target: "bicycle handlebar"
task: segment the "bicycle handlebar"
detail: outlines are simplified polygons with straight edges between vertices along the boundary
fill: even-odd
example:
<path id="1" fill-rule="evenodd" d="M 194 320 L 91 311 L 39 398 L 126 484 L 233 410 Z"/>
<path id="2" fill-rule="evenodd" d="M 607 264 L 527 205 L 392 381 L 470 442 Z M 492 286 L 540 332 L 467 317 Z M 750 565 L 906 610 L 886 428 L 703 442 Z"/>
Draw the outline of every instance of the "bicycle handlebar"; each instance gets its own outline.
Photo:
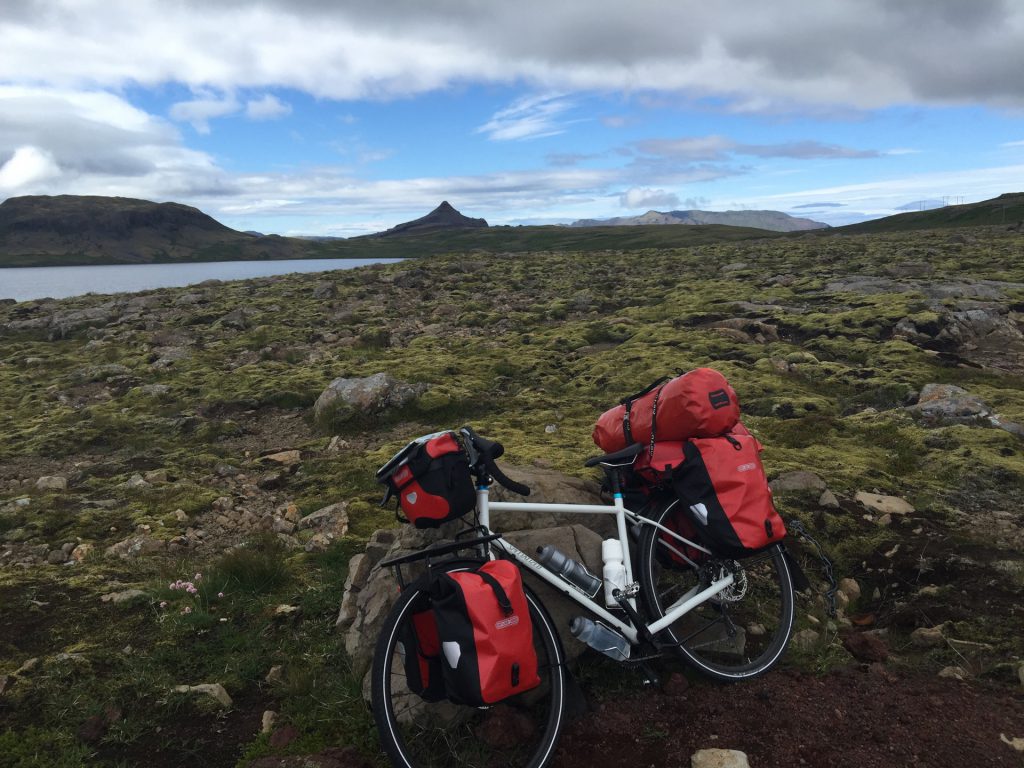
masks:
<path id="1" fill-rule="evenodd" d="M 524 497 L 530 495 L 530 488 L 509 478 L 495 463 L 495 459 L 504 454 L 504 448 L 500 443 L 479 436 L 469 425 L 463 427 L 460 431 L 466 439 L 467 446 L 470 451 L 470 461 L 474 466 L 481 461 L 489 474 L 500 484 L 507 489 Z"/>

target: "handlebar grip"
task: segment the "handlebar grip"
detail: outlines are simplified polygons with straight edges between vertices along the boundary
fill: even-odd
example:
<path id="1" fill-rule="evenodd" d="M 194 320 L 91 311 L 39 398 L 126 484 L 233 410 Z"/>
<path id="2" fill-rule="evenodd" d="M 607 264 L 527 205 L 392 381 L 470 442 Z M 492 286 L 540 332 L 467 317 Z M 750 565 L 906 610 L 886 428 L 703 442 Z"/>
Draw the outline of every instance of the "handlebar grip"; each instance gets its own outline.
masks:
<path id="1" fill-rule="evenodd" d="M 500 443 L 486 439 L 477 434 L 469 425 L 463 427 L 460 431 L 473 445 L 488 472 L 499 484 L 511 491 L 522 496 L 529 496 L 531 489 L 527 486 L 509 479 L 497 466 L 494 460 L 504 454 L 504 448 Z"/>
<path id="2" fill-rule="evenodd" d="M 497 466 L 493 459 L 489 454 L 485 454 L 485 462 L 489 473 L 503 486 L 509 490 L 525 497 L 530 495 L 531 489 L 527 486 L 516 482 L 507 477 Z"/>

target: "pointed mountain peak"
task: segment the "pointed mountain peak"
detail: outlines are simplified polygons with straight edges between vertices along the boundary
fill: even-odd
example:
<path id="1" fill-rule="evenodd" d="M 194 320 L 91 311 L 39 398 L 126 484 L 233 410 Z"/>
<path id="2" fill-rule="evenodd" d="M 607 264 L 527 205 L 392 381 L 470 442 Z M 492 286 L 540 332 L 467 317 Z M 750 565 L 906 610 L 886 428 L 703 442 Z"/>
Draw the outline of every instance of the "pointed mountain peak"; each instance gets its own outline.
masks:
<path id="1" fill-rule="evenodd" d="M 486 220 L 466 217 L 445 200 L 426 216 L 418 219 L 400 224 L 377 236 L 385 236 L 415 234 L 449 229 L 480 228 L 488 226 Z"/>

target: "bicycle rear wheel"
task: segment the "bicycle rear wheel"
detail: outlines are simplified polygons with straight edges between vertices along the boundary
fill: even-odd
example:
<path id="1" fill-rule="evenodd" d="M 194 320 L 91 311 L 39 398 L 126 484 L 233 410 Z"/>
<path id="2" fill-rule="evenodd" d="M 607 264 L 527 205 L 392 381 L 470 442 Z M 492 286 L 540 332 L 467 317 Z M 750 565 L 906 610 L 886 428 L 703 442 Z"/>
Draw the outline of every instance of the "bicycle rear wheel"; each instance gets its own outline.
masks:
<path id="1" fill-rule="evenodd" d="M 383 750 L 396 768 L 486 768 L 490 766 L 508 766 L 512 768 L 542 768 L 551 758 L 562 726 L 565 702 L 565 674 L 560 642 L 550 618 L 534 593 L 523 585 L 529 607 L 541 686 L 488 707 L 479 708 L 457 705 L 448 701 L 430 702 L 411 692 L 407 681 L 402 640 L 417 605 L 421 606 L 426 582 L 425 577 L 410 585 L 402 594 L 386 620 L 375 649 L 371 685 L 372 707 Z M 448 572 L 476 567 L 480 563 L 454 562 L 433 569 Z"/>
<path id="2" fill-rule="evenodd" d="M 731 682 L 755 677 L 767 671 L 782 657 L 791 635 L 794 615 L 794 593 L 791 573 L 781 545 L 776 544 L 757 554 L 739 561 L 706 557 L 691 564 L 682 563 L 679 558 L 670 557 L 665 538 L 657 528 L 647 525 L 641 542 L 640 561 L 641 590 L 649 613 L 654 619 L 661 618 L 682 598 L 708 586 L 716 569 L 733 571 L 735 583 L 717 596 L 689 611 L 663 631 L 661 639 L 674 644 L 679 654 L 700 672 L 715 679 Z M 677 512 L 678 502 L 673 500 L 664 504 L 649 517 L 663 526 Z"/>

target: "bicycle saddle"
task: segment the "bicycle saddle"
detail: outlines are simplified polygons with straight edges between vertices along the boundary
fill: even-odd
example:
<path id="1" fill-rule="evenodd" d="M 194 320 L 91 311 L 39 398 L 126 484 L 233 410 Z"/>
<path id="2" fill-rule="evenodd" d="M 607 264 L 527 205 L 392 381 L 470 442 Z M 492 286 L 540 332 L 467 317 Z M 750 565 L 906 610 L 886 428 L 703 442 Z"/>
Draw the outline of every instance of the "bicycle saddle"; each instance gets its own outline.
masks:
<path id="1" fill-rule="evenodd" d="M 633 444 L 621 450 L 608 454 L 591 458 L 585 462 L 585 467 L 592 467 L 600 465 L 611 466 L 619 466 L 631 464 L 633 459 L 644 450 L 645 446 L 641 443 L 633 443 Z"/>

